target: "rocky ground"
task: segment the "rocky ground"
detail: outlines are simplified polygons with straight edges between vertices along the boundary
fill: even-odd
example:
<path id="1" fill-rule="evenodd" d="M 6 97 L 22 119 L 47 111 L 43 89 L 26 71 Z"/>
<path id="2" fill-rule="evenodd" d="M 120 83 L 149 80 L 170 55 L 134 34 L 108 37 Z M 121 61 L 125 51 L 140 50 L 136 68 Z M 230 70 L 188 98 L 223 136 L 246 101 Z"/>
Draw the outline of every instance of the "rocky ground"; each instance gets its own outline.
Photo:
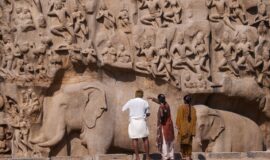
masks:
<path id="1" fill-rule="evenodd" d="M 193 153 L 193 160 L 270 160 L 270 152 L 247 152 L 245 153 Z M 134 156 L 133 155 L 121 154 L 107 154 L 105 155 L 99 155 L 92 157 L 61 157 L 41 158 L 20 158 L 4 157 L 0 157 L 0 160 L 134 160 Z M 156 153 L 157 154 L 151 154 L 151 158 L 154 160 L 161 160 L 161 155 Z M 180 155 L 178 152 L 175 156 L 175 160 L 181 160 Z M 141 160 L 145 160 L 145 155 L 141 154 Z"/>

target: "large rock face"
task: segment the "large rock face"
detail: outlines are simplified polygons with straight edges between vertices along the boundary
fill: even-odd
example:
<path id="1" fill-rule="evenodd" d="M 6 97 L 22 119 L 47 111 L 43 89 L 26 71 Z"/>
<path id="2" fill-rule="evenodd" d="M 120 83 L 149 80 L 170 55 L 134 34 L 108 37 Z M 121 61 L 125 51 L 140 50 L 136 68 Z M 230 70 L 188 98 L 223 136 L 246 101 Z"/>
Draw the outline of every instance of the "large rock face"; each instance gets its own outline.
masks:
<path id="1" fill-rule="evenodd" d="M 245 123 L 251 123 L 259 126 L 264 142 L 264 149 L 270 148 L 270 34 L 269 0 L 112 0 L 0 0 L 0 75 L 1 79 L 0 116 L 0 154 L 12 154 L 16 157 L 39 156 L 93 155 L 99 153 L 128 152 L 131 148 L 127 133 L 128 123 L 128 114 L 121 112 L 122 105 L 129 99 L 134 97 L 134 92 L 139 88 L 143 89 L 146 96 L 155 96 L 159 93 L 164 93 L 168 99 L 175 121 L 177 108 L 182 102 L 183 95 L 191 94 L 195 104 L 204 104 L 211 108 L 233 112 L 239 116 L 249 118 Z M 155 144 L 157 104 L 150 102 L 152 114 L 148 120 L 150 135 L 151 150 L 156 151 Z M 229 121 L 226 125 L 237 126 L 238 121 Z M 245 151 L 248 149 L 239 147 L 236 151 Z M 240 133 L 230 135 L 231 140 Z"/>

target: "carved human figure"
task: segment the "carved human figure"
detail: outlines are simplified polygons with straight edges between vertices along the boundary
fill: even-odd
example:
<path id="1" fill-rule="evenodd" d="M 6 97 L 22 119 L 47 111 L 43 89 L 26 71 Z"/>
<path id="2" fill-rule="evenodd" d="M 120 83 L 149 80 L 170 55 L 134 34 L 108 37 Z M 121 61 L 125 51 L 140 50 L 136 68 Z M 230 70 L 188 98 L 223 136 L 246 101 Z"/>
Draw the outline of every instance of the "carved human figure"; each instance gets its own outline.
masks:
<path id="1" fill-rule="evenodd" d="M 70 39 L 74 40 L 74 35 L 72 31 L 69 27 L 68 21 L 68 17 L 70 17 L 70 15 L 65 6 L 62 0 L 56 0 L 51 6 L 49 11 L 47 15 L 53 17 L 54 15 L 58 19 L 60 24 L 52 27 L 51 30 L 52 33 L 58 36 L 60 36 L 70 41 Z M 68 32 L 70 36 L 69 40 L 64 33 L 64 32 Z"/>
<path id="2" fill-rule="evenodd" d="M 38 80 L 47 81 L 48 81 L 47 70 L 47 68 L 43 65 L 37 65 L 36 70 L 35 72 L 38 73 L 37 78 Z"/>
<path id="3" fill-rule="evenodd" d="M 171 55 L 173 59 L 173 63 L 172 64 L 173 68 L 181 69 L 182 68 L 190 69 L 194 72 L 196 72 L 196 69 L 193 63 L 190 59 L 189 56 L 193 55 L 192 54 L 192 47 L 185 43 L 184 34 L 181 34 L 177 37 L 178 39 L 177 43 L 172 46 L 170 50 Z M 189 68 L 186 68 L 187 67 Z"/>
<path id="4" fill-rule="evenodd" d="M 270 21 L 268 13 L 267 15 L 266 4 L 262 2 L 260 2 L 257 4 L 257 8 L 258 12 L 256 16 L 252 25 L 252 26 L 256 26 L 257 28 L 258 33 L 260 37 L 259 41 L 261 41 L 258 43 L 261 43 L 262 39 L 266 39 L 264 38 L 268 35 L 267 34 L 269 27 L 269 25 Z"/>
<path id="5" fill-rule="evenodd" d="M 245 25 L 249 23 L 248 22 L 246 18 L 246 10 L 243 4 L 238 0 L 230 0 L 229 7 L 229 12 L 230 10 L 229 14 L 230 18 L 232 18 L 234 21 L 236 18 L 240 18 L 238 19 L 242 22 L 241 23 Z"/>
<path id="6" fill-rule="evenodd" d="M 139 72 L 147 74 L 152 74 L 154 78 L 157 71 L 157 67 L 159 59 L 157 55 L 157 50 L 152 46 L 151 42 L 147 39 L 146 39 L 143 44 L 142 48 L 138 53 L 137 51 L 137 56 L 139 57 L 144 56 L 145 58 L 145 60 L 141 60 L 135 63 L 135 69 L 138 73 Z"/>
<path id="7" fill-rule="evenodd" d="M 13 44 L 10 40 L 8 41 L 4 44 L 4 56 L 2 60 L 2 68 L 6 68 L 7 70 L 11 70 L 12 68 L 13 63 L 14 59 L 14 54 L 13 54 L 15 50 L 15 47 L 14 42 Z"/>
<path id="8" fill-rule="evenodd" d="M 261 21 L 269 21 L 269 16 L 267 15 L 266 4 L 263 2 L 259 2 L 257 5 L 258 12 L 256 16 L 254 21 L 255 23 Z"/>
<path id="9" fill-rule="evenodd" d="M 78 6 L 75 6 L 74 11 L 71 15 L 73 22 L 74 34 L 75 32 L 76 36 L 81 38 L 85 41 L 87 39 L 88 33 L 88 29 L 86 23 L 86 17 L 84 13 L 78 9 Z M 80 31 L 82 34 L 81 36 L 79 33 Z"/>
<path id="10" fill-rule="evenodd" d="M 5 22 L 7 22 L 9 24 L 11 21 L 11 13 L 12 15 L 14 5 L 13 4 L 11 0 L 1 0 L 0 3 L 0 7 L 2 11 L 3 17 L 5 18 Z"/>
<path id="11" fill-rule="evenodd" d="M 29 123 L 24 116 L 20 114 L 20 115 L 17 116 L 15 120 L 11 123 L 10 124 L 14 129 L 14 135 L 13 142 L 17 150 L 17 151 L 25 157 L 29 156 L 30 151 L 33 150 L 33 149 L 28 140 L 29 134 L 30 125 Z"/>
<path id="12" fill-rule="evenodd" d="M 35 122 L 37 118 L 36 116 L 40 115 L 41 109 L 39 98 L 35 92 L 34 93 L 33 89 L 29 88 L 28 90 L 22 90 L 21 93 L 21 104 L 20 113 L 27 117 L 30 122 L 33 123 Z"/>
<path id="13" fill-rule="evenodd" d="M 235 29 L 231 23 L 229 18 L 229 14 L 228 5 L 226 1 L 224 0 L 206 0 L 206 5 L 209 9 L 210 10 L 209 12 L 208 19 L 213 22 L 220 22 L 222 19 L 226 25 L 232 29 L 235 30 Z"/>
<path id="14" fill-rule="evenodd" d="M 198 32 L 196 36 L 194 37 L 193 42 L 193 51 L 195 55 L 194 63 L 196 67 L 197 73 L 202 73 L 202 71 L 204 71 L 208 73 L 210 73 L 210 70 L 208 62 L 209 58 L 207 47 L 206 43 L 204 39 L 204 34 L 202 32 Z"/>
<path id="15" fill-rule="evenodd" d="M 143 0 L 138 8 L 143 9 L 147 8 L 149 12 L 148 14 L 142 16 L 140 20 L 143 24 L 156 26 L 161 27 L 165 27 L 168 25 L 163 23 L 162 22 L 162 13 L 163 15 L 162 7 L 159 1 L 160 0 Z"/>
<path id="16" fill-rule="evenodd" d="M 120 25 L 120 27 L 123 31 L 123 32 L 127 33 L 131 33 L 131 24 L 129 16 L 129 11 L 126 9 L 122 9 L 119 14 L 118 16 L 118 20 Z"/>
<path id="17" fill-rule="evenodd" d="M 85 0 L 84 2 L 80 2 L 82 7 L 83 7 L 83 8 L 87 15 L 86 14 L 87 19 L 86 19 L 88 27 L 89 37 L 89 39 L 94 39 L 96 28 L 96 18 L 97 6 L 97 2 L 100 0 Z"/>
<path id="18" fill-rule="evenodd" d="M 205 80 L 202 74 L 198 74 L 197 77 L 198 80 L 197 81 L 196 88 L 198 89 L 202 89 L 203 90 L 207 89 L 207 83 L 206 78 Z"/>
<path id="19" fill-rule="evenodd" d="M 117 51 L 113 45 L 111 41 L 108 41 L 105 48 L 104 49 L 101 53 L 102 57 L 101 64 L 103 65 L 107 64 L 111 64 L 115 62 L 116 62 L 117 55 Z"/>
<path id="20" fill-rule="evenodd" d="M 186 72 L 183 77 L 185 78 L 183 78 L 184 82 L 182 82 L 183 84 L 182 88 L 191 88 L 189 89 L 195 88 L 195 85 L 191 78 L 191 76 L 190 72 Z"/>
<path id="21" fill-rule="evenodd" d="M 114 30 L 116 27 L 116 20 L 113 14 L 109 12 L 109 10 L 107 6 L 106 6 L 104 2 L 100 7 L 98 13 L 97 11 L 96 19 L 102 23 L 103 23 L 104 27 L 109 30 Z"/>
<path id="22" fill-rule="evenodd" d="M 96 63 L 98 58 L 97 55 L 97 54 L 93 46 L 92 42 L 89 42 L 88 47 L 84 49 L 83 48 L 81 52 L 84 60 L 84 64 L 87 65 Z"/>
<path id="23" fill-rule="evenodd" d="M 243 68 L 243 67 L 247 69 L 247 71 L 254 71 L 254 64 L 255 66 L 254 57 L 254 49 L 251 43 L 252 42 L 249 42 L 247 37 L 245 33 L 244 33 L 240 35 L 241 40 L 240 41 L 237 45 L 236 49 L 236 53 L 239 58 L 237 62 L 238 66 Z"/>
<path id="24" fill-rule="evenodd" d="M 21 69 L 23 65 L 24 61 L 24 55 L 22 51 L 20 49 L 18 45 L 16 45 L 15 50 L 13 53 L 14 57 L 14 63 L 12 65 L 12 69 L 14 69 L 17 74 L 20 74 L 21 73 Z"/>
<path id="25" fill-rule="evenodd" d="M 117 57 L 117 62 L 126 63 L 127 63 L 131 62 L 131 58 L 129 52 L 128 52 L 123 44 L 120 44 L 118 48 Z"/>
<path id="26" fill-rule="evenodd" d="M 47 27 L 47 23 L 45 18 L 43 14 L 40 14 L 37 19 L 38 25 L 40 28 L 46 28 Z"/>
<path id="27" fill-rule="evenodd" d="M 75 44 L 71 45 L 73 46 L 69 46 L 69 50 L 68 51 L 70 55 L 71 62 L 74 64 L 81 64 L 83 62 L 83 58 L 81 52 L 81 47 L 79 45 Z"/>
<path id="28" fill-rule="evenodd" d="M 29 107 L 27 111 L 27 115 L 28 114 L 30 118 L 29 117 L 30 122 L 35 123 L 33 122 L 37 122 L 38 119 L 41 114 L 41 106 L 40 101 L 38 95 L 34 92 L 32 92 L 31 95 L 31 99 Z"/>
<path id="29" fill-rule="evenodd" d="M 39 34 L 41 40 L 40 41 L 40 42 L 35 45 L 35 50 L 34 48 L 33 53 L 37 58 L 37 64 L 39 65 L 43 63 L 44 65 L 44 59 L 47 51 L 50 47 L 50 46 L 52 43 L 52 39 L 49 37 L 45 35 L 41 34 Z"/>
<path id="30" fill-rule="evenodd" d="M 20 27 L 22 27 L 22 31 L 27 31 L 35 29 L 35 26 L 33 21 L 31 12 L 30 12 L 29 8 L 24 8 L 23 11 L 23 17 L 22 22 L 24 22 L 24 25 Z"/>
<path id="31" fill-rule="evenodd" d="M 179 1 L 180 0 L 165 0 L 164 5 L 164 11 L 163 18 L 168 21 L 175 22 L 173 23 L 178 24 L 182 22 L 181 17 L 182 7 Z"/>
<path id="32" fill-rule="evenodd" d="M 166 80 L 169 80 L 171 76 L 170 76 L 172 72 L 172 57 L 170 55 L 169 51 L 167 47 L 167 40 L 165 39 L 162 43 L 159 49 L 158 50 L 157 55 L 159 59 L 157 67 L 157 73 L 155 74 L 161 74 L 161 75 L 165 74 L 166 78 Z"/>
<path id="33" fill-rule="evenodd" d="M 0 129 L 0 154 L 5 154 L 11 150 L 10 146 L 9 146 L 8 142 L 7 138 L 8 139 L 6 131 L 6 129 L 5 125 L 1 124 Z"/>
<path id="34" fill-rule="evenodd" d="M 35 74 L 35 69 L 33 68 L 35 68 L 33 64 L 31 63 L 29 63 L 24 66 L 24 71 L 25 75 L 24 73 L 24 79 L 26 82 L 30 82 L 34 80 Z"/>
<path id="35" fill-rule="evenodd" d="M 21 32 L 25 32 L 30 31 L 35 29 L 35 25 L 33 21 L 32 15 L 29 9 L 30 8 L 26 8 L 18 7 L 14 10 L 16 11 L 15 23 Z"/>
<path id="36" fill-rule="evenodd" d="M 230 41 L 230 37 L 228 32 L 225 32 L 224 31 L 221 42 L 220 40 L 215 41 L 217 42 L 217 47 L 216 45 L 215 50 L 220 50 L 220 48 L 223 52 L 222 51 L 223 56 L 218 65 L 219 70 L 229 69 L 235 76 L 238 76 L 239 74 L 239 69 L 237 64 L 236 63 L 235 45 L 234 43 Z"/>
<path id="37" fill-rule="evenodd" d="M 270 74 L 270 53 L 268 47 L 264 46 L 262 46 L 258 52 L 256 56 L 256 66 L 257 82 L 261 85 L 268 87 L 270 86 L 270 78 L 269 80 Z"/>

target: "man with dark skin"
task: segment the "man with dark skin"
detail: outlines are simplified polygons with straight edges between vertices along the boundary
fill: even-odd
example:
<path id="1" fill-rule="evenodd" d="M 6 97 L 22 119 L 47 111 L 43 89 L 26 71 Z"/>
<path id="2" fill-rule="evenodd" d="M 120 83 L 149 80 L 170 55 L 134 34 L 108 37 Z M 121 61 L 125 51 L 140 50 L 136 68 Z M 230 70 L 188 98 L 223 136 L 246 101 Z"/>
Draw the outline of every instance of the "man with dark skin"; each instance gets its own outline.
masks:
<path id="1" fill-rule="evenodd" d="M 147 101 L 143 99 L 143 91 L 139 89 L 135 93 L 135 98 L 131 99 L 122 107 L 122 111 L 126 111 L 128 108 L 129 112 L 129 121 L 130 121 L 128 129 L 129 138 L 132 140 L 132 145 L 134 149 L 135 155 L 136 153 L 136 159 L 134 160 L 140 160 L 138 146 L 138 140 L 141 139 L 143 140 L 146 157 L 147 160 L 150 160 L 149 151 L 149 142 L 148 138 L 149 132 L 146 122 L 146 118 L 150 116 L 149 107 L 149 105 Z"/>

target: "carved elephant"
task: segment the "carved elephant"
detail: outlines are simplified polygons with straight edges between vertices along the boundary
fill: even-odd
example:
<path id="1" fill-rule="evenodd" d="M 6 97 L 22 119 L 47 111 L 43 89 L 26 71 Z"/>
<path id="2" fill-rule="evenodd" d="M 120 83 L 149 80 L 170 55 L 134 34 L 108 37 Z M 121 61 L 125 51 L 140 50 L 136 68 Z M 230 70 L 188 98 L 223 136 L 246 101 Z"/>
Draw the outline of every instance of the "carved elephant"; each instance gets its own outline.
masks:
<path id="1" fill-rule="evenodd" d="M 263 137 L 259 127 L 256 123 L 249 119 L 240 115 L 231 112 L 212 109 L 204 105 L 195 105 L 197 118 L 196 136 L 194 139 L 193 145 L 199 147 L 194 149 L 195 151 L 218 152 L 235 152 L 258 151 L 262 151 L 264 146 L 263 141 Z"/>
<path id="2" fill-rule="evenodd" d="M 113 129 L 110 122 L 107 110 L 107 103 L 104 85 L 98 82 L 92 82 L 90 83 L 80 83 L 71 85 L 64 87 L 58 91 L 52 96 L 46 98 L 44 101 L 42 126 L 36 135 L 31 135 L 30 142 L 36 144 L 41 147 L 53 147 L 61 141 L 65 135 L 72 131 L 78 131 L 81 133 L 80 136 L 81 142 L 86 145 L 89 153 L 91 155 L 98 153 L 105 153 L 111 143 L 113 135 Z M 106 128 L 106 132 L 104 132 L 104 128 Z"/>

